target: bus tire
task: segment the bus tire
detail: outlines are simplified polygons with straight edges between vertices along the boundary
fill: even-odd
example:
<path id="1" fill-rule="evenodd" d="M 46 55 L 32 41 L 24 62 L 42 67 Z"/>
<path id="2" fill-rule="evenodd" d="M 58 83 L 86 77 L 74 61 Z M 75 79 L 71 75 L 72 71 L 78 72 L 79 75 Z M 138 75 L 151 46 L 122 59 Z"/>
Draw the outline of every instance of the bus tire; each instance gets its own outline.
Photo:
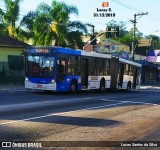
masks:
<path id="1" fill-rule="evenodd" d="M 131 82 L 128 82 L 127 87 L 126 91 L 127 89 L 127 92 L 129 92 L 131 91 Z"/>
<path id="2" fill-rule="evenodd" d="M 70 88 L 70 93 L 74 94 L 75 93 L 77 92 L 77 85 L 75 81 L 73 81 L 72 83 L 71 81 Z"/>
<path id="3" fill-rule="evenodd" d="M 105 91 L 105 80 L 101 80 L 100 85 L 99 91 L 102 93 Z"/>

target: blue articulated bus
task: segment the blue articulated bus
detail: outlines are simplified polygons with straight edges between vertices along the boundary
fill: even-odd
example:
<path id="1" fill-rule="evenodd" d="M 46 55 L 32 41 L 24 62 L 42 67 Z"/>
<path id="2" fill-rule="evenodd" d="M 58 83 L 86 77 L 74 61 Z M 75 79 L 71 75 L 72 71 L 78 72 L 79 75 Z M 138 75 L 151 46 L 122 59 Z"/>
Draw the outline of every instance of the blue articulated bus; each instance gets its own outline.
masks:
<path id="1" fill-rule="evenodd" d="M 140 71 L 141 65 L 137 63 L 120 58 L 113 57 L 110 55 L 93 52 L 85 52 L 81 50 L 75 50 L 68 48 L 45 46 L 47 47 L 28 47 L 26 51 L 25 60 L 25 88 L 30 89 L 36 89 L 48 91 L 53 91 L 62 92 L 67 91 L 74 92 L 82 90 L 98 89 L 102 92 L 107 88 L 115 89 L 117 88 L 121 89 L 125 89 L 129 91 L 132 89 L 138 89 L 140 85 Z"/>

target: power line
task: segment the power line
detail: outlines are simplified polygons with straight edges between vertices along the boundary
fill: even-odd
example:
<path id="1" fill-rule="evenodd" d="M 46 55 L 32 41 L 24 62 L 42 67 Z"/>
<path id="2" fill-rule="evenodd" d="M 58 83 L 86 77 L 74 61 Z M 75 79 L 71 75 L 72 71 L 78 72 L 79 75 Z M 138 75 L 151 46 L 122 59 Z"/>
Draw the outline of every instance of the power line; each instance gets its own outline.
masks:
<path id="1" fill-rule="evenodd" d="M 136 8 L 134 8 L 134 7 L 121 2 L 122 1 L 116 0 L 111 0 L 116 3 L 117 3 L 122 6 L 125 7 L 130 10 L 135 11 L 143 11 Z"/>
<path id="2" fill-rule="evenodd" d="M 122 2 L 118 0 L 111 0 L 114 2 L 132 11 L 137 12 L 143 12 L 143 10 L 138 9 L 132 6 L 125 4 Z M 149 13 L 148 17 L 149 17 L 153 20 L 159 23 L 160 21 L 160 17 L 157 16 L 151 13 Z"/>

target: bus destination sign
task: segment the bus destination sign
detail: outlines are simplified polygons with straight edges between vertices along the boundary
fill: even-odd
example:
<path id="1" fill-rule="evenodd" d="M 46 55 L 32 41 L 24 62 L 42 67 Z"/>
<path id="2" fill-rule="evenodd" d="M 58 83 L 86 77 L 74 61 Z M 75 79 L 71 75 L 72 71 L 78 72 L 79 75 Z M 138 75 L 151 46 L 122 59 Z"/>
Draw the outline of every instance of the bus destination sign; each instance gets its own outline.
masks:
<path id="1" fill-rule="evenodd" d="M 55 51 L 52 51 L 52 49 L 48 49 L 44 48 L 46 49 L 38 48 L 40 49 L 29 49 L 28 48 L 27 53 L 40 53 L 47 54 L 51 54 Z"/>
<path id="2" fill-rule="evenodd" d="M 50 51 L 47 49 L 35 49 L 37 53 L 48 53 Z"/>

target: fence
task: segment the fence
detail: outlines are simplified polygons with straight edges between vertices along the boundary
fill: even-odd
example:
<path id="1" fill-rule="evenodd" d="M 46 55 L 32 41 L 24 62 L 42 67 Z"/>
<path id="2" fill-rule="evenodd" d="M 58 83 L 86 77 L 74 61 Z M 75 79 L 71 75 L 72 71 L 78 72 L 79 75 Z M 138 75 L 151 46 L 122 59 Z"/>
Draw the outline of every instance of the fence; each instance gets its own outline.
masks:
<path id="1" fill-rule="evenodd" d="M 14 70 L 10 67 L 9 62 L 0 62 L 0 84 L 24 84 L 24 69 L 21 68 L 22 69 L 17 69 L 15 67 L 14 69 Z M 16 65 L 15 66 L 17 65 L 17 68 L 18 68 L 18 65 L 20 64 L 14 64 Z M 16 63 L 17 62 L 12 62 L 15 63 Z M 24 66 L 22 67 L 24 68 Z"/>

